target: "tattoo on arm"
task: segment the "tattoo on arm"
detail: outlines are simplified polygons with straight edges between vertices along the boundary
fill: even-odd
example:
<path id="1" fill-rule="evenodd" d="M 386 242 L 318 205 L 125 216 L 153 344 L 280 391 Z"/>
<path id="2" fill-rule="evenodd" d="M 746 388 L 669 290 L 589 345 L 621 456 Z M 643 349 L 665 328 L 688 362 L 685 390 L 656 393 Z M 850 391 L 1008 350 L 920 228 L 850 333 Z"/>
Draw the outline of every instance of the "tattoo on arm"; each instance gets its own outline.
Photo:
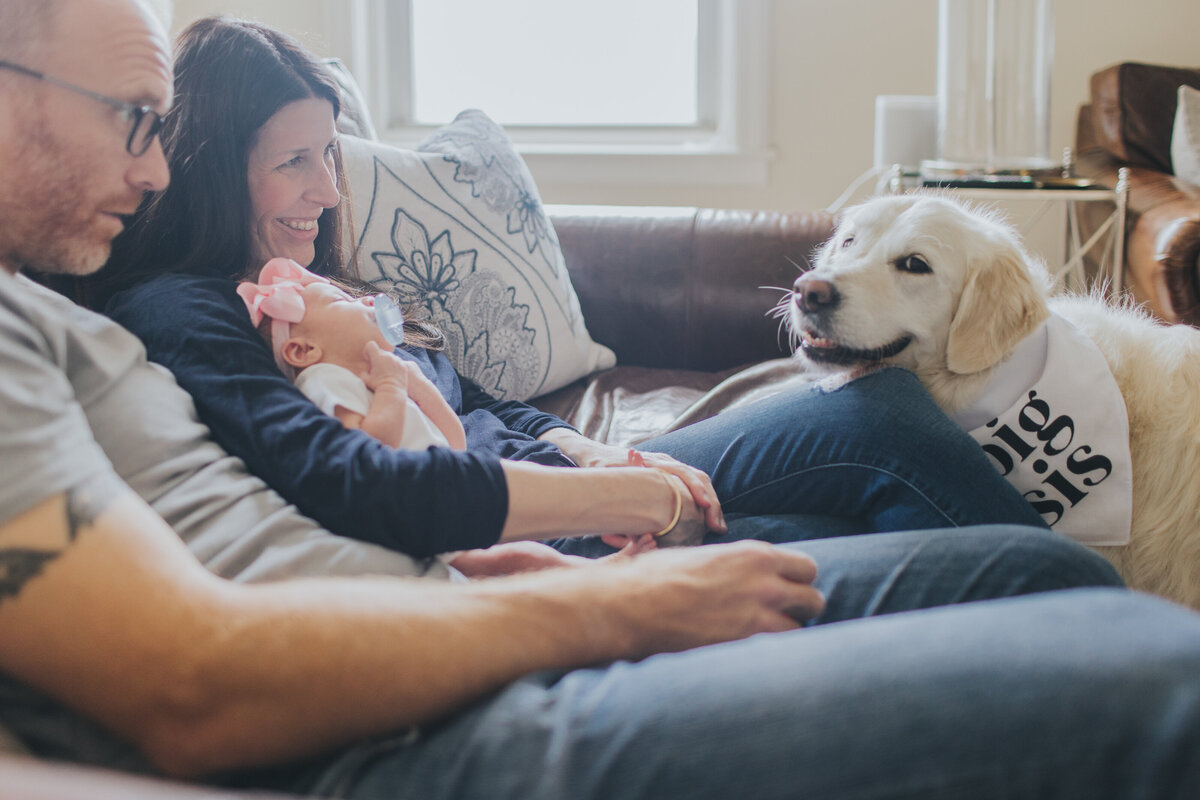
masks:
<path id="1" fill-rule="evenodd" d="M 40 574 L 45 564 L 57 557 L 58 552 L 34 550 L 23 548 L 0 549 L 0 603 L 11 597 L 16 597 L 27 583 Z"/>
<path id="2" fill-rule="evenodd" d="M 68 490 L 65 495 L 66 532 L 67 540 L 58 549 L 35 549 L 24 547 L 5 547 L 0 544 L 0 603 L 11 597 L 16 597 L 26 585 L 40 574 L 47 564 L 62 554 L 84 528 L 91 526 L 95 520 L 124 488 L 114 474 L 104 473 Z"/>

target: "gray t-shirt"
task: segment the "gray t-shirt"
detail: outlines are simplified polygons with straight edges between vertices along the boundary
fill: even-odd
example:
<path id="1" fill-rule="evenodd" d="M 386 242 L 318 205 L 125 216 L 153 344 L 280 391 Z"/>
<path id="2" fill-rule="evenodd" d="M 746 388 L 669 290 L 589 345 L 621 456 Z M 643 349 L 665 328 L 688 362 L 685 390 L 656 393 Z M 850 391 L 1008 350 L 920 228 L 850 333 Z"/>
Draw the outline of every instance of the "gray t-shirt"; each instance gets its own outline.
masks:
<path id="1" fill-rule="evenodd" d="M 299 513 L 213 441 L 198 418 L 191 400 L 166 370 L 147 361 L 140 341 L 119 326 L 20 276 L 15 278 L 0 268 L 0 524 L 55 495 L 112 470 L 163 517 L 211 571 L 233 580 L 262 581 L 309 575 L 377 575 L 445 577 L 446 569 L 439 561 L 420 562 L 380 547 L 333 535 Z M 134 751 L 70 712 L 0 673 L 0 721 L 36 754 L 143 771 L 146 765 Z"/>

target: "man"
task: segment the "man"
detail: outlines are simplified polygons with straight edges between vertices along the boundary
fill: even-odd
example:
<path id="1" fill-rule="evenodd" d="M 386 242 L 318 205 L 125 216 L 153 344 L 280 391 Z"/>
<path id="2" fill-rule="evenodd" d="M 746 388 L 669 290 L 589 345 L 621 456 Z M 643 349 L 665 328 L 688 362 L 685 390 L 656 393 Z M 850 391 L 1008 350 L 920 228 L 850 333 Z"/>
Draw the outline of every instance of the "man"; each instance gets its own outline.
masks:
<path id="1" fill-rule="evenodd" d="M 789 631 L 817 616 L 824 623 L 948 603 L 1118 581 L 1101 560 L 1045 532 L 990 529 L 860 537 L 852 548 L 834 541 L 810 543 L 815 560 L 797 551 L 750 543 L 655 553 L 618 565 L 592 565 L 463 585 L 423 578 L 427 568 L 399 555 L 332 537 L 298 514 L 207 439 L 185 394 L 145 359 L 132 336 L 20 276 L 25 268 L 68 274 L 95 271 L 139 197 L 168 183 L 156 122 L 172 100 L 169 48 L 159 23 L 138 0 L 0 0 L 0 362 L 0 722 L 37 755 L 139 772 L 198 777 L 239 785 L 362 797 L 667 797 L 914 796 L 1193 796 L 1200 786 L 1200 617 L 1117 589 L 1052 593 Z M 208 570 L 183 546 L 166 519 L 187 539 Z M 517 471 L 508 476 L 510 493 L 523 491 Z"/>

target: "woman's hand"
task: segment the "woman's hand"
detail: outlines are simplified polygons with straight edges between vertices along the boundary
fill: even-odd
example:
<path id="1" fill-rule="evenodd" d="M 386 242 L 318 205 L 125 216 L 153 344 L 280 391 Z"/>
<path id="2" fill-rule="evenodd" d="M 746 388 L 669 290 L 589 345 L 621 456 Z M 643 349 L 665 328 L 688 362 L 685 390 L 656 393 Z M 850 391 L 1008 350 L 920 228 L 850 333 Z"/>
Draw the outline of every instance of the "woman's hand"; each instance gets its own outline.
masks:
<path id="1" fill-rule="evenodd" d="M 679 512 L 668 527 L 655 533 L 642 534 L 639 538 L 647 538 L 653 543 L 652 547 L 643 545 L 642 549 L 652 549 L 662 547 L 676 547 L 702 545 L 708 529 L 704 510 L 690 500 L 682 481 L 673 475 L 663 473 L 662 477 L 673 489 Z M 628 547 L 634 538 L 619 534 L 607 534 L 600 537 L 605 543 L 618 548 Z"/>
<path id="2" fill-rule="evenodd" d="M 726 533 L 727 527 L 721 506 L 709 476 L 703 471 L 681 462 L 666 454 L 630 450 L 594 441 L 568 428 L 554 428 L 538 437 L 553 443 L 581 467 L 605 467 L 644 466 L 656 469 L 679 478 L 686 487 L 697 507 L 702 510 L 707 530 L 720 534 Z"/>
<path id="3" fill-rule="evenodd" d="M 636 535 L 616 534 L 607 534 L 600 536 L 601 540 L 610 546 L 616 548 L 617 552 L 599 558 L 594 560 L 615 562 L 631 558 L 639 554 L 652 551 L 658 548 L 658 543 L 655 537 L 650 533 Z"/>

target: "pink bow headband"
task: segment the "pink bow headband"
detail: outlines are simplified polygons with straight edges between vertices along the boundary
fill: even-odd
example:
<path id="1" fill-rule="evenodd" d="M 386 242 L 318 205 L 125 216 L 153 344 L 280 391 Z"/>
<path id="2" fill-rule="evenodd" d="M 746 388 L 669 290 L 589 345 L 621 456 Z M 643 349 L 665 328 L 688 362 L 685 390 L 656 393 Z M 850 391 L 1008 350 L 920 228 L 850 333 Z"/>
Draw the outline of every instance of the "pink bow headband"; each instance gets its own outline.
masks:
<path id="1" fill-rule="evenodd" d="M 282 359 L 282 347 L 289 337 L 291 325 L 302 321 L 306 311 L 302 293 L 303 288 L 313 283 L 329 283 L 328 279 L 311 272 L 290 259 L 276 258 L 267 262 L 260 271 L 258 278 L 259 282 L 244 281 L 238 284 L 237 292 L 246 305 L 253 324 L 257 327 L 265 316 L 271 319 L 271 331 L 272 349 L 276 364 L 285 375 L 291 376 L 294 370 Z"/>

